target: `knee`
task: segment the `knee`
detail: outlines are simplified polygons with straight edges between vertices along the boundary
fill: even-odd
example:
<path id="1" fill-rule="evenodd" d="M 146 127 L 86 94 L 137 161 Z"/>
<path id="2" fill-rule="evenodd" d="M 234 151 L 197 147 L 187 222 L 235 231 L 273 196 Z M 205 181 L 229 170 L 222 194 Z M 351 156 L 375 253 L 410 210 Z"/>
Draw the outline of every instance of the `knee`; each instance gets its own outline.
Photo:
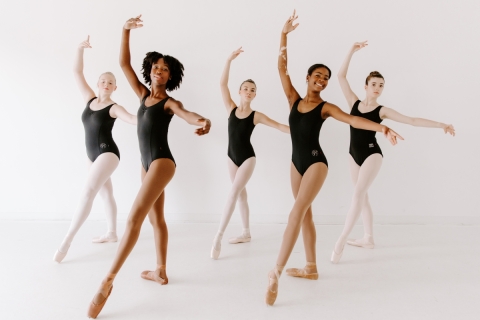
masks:
<path id="1" fill-rule="evenodd" d="M 82 196 L 84 200 L 93 200 L 98 192 L 98 190 L 93 189 L 95 188 L 88 187 L 84 189 L 83 192 Z"/>
<path id="2" fill-rule="evenodd" d="M 240 193 L 238 198 L 240 202 L 245 203 L 246 203 L 248 199 L 247 194 L 246 192 L 242 192 Z"/>
<path id="3" fill-rule="evenodd" d="M 363 189 L 355 189 L 354 192 L 353 196 L 354 200 L 359 201 L 363 201 L 368 199 L 367 196 L 367 190 Z"/>

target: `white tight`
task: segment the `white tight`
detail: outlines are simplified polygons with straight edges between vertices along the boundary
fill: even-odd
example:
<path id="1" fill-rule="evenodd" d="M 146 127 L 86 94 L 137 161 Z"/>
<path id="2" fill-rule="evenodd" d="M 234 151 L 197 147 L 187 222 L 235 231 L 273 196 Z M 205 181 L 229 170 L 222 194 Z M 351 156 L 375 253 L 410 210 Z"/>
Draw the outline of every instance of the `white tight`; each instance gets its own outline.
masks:
<path id="1" fill-rule="evenodd" d="M 351 157 L 350 164 L 352 180 L 355 184 L 354 192 L 351 205 L 347 215 L 345 225 L 341 235 L 335 246 L 335 250 L 338 254 L 343 251 L 343 247 L 348 237 L 360 215 L 363 211 L 362 217 L 364 222 L 365 233 L 372 235 L 373 221 L 373 213 L 368 200 L 368 190 L 375 179 L 381 167 L 383 157 L 379 154 L 373 154 L 367 158 L 361 166 L 357 165 Z"/>
<path id="2" fill-rule="evenodd" d="M 232 183 L 232 187 L 227 200 L 221 220 L 219 228 L 219 233 L 223 234 L 227 227 L 235 208 L 237 200 L 239 204 L 240 213 L 244 229 L 249 228 L 249 209 L 247 199 L 246 185 L 251 177 L 255 167 L 256 161 L 256 157 L 251 157 L 243 162 L 240 167 L 237 167 L 229 157 L 228 160 L 228 165 L 230 176 Z"/>
<path id="3" fill-rule="evenodd" d="M 105 208 L 107 220 L 108 231 L 116 232 L 116 223 L 117 209 L 113 194 L 113 189 L 110 177 L 117 167 L 119 163 L 119 159 L 114 153 L 103 153 L 92 163 L 89 159 L 89 169 L 84 189 L 83 189 L 79 204 L 74 214 L 68 231 L 59 249 L 62 253 L 67 251 L 74 237 L 89 215 L 95 198 L 99 192 L 105 203 Z"/>

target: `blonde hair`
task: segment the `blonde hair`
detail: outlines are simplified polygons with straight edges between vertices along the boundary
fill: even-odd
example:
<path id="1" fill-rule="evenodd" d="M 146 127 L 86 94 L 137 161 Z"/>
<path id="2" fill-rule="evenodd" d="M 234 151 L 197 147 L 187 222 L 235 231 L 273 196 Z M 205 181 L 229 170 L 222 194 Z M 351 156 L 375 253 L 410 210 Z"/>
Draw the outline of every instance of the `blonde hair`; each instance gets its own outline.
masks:
<path id="1" fill-rule="evenodd" d="M 99 80 L 103 75 L 109 75 L 113 77 L 116 83 L 116 78 L 114 74 L 111 72 L 108 71 L 103 73 L 99 76 Z"/>

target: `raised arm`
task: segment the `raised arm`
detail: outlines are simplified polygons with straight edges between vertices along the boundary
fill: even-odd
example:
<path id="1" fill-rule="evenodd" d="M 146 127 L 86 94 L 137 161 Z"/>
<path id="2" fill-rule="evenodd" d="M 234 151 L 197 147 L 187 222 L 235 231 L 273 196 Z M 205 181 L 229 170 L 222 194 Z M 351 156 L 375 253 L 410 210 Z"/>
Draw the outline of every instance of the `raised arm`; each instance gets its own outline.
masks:
<path id="1" fill-rule="evenodd" d="M 287 21 L 282 29 L 278 59 L 278 69 L 283 89 L 288 100 L 290 109 L 296 100 L 300 97 L 298 93 L 293 86 L 288 72 L 287 63 L 287 34 L 294 30 L 298 27 L 299 23 L 293 25 L 293 22 L 299 17 L 295 15 L 295 9 L 293 14 Z"/>
<path id="2" fill-rule="evenodd" d="M 322 110 L 322 118 L 332 117 L 337 120 L 348 124 L 355 128 L 360 129 L 379 132 L 382 132 L 384 135 L 390 142 L 394 146 L 397 142 L 397 138 L 404 140 L 401 136 L 391 129 L 386 126 L 379 124 L 361 117 L 353 116 L 344 112 L 334 104 L 326 103 Z"/>
<path id="3" fill-rule="evenodd" d="M 114 118 L 120 118 L 121 120 L 133 125 L 137 125 L 137 116 L 133 114 L 131 114 L 123 107 L 117 104 L 115 104 L 110 110 L 110 115 Z"/>
<path id="4" fill-rule="evenodd" d="M 241 46 L 240 48 L 232 52 L 228 58 L 225 65 L 220 81 L 220 85 L 222 96 L 223 101 L 228 113 L 229 113 L 237 106 L 231 98 L 230 92 L 228 86 L 229 72 L 232 59 L 233 60 L 243 51 Z"/>
<path id="5" fill-rule="evenodd" d="M 350 110 L 358 99 L 358 98 L 352 90 L 346 77 L 347 75 L 349 65 L 352 57 L 355 52 L 368 45 L 366 40 L 363 42 L 357 42 L 353 44 L 343 62 L 337 75 L 341 89 L 347 101 Z"/>
<path id="6" fill-rule="evenodd" d="M 195 134 L 200 136 L 206 134 L 210 131 L 211 124 L 210 120 L 194 112 L 189 111 L 184 108 L 182 103 L 172 98 L 171 98 L 166 102 L 166 107 L 172 111 L 173 113 L 181 118 L 191 125 L 201 126 L 202 127 L 195 130 Z"/>
<path id="7" fill-rule="evenodd" d="M 274 128 L 288 134 L 290 134 L 290 127 L 286 125 L 282 124 L 279 123 L 271 119 L 267 116 L 264 114 L 257 111 L 255 114 L 254 119 L 255 125 L 259 123 L 263 124 L 270 127 Z"/>
<path id="8" fill-rule="evenodd" d="M 91 48 L 89 41 L 89 35 L 86 40 L 80 43 L 77 49 L 74 64 L 73 71 L 75 80 L 85 102 L 87 102 L 92 99 L 95 95 L 94 91 L 90 87 L 86 81 L 83 72 L 83 56 L 85 48 Z"/>
<path id="9" fill-rule="evenodd" d="M 133 29 L 139 28 L 143 26 L 141 18 L 141 15 L 137 16 L 137 17 L 129 19 L 125 24 L 123 28 L 119 60 L 121 68 L 125 75 L 130 85 L 136 94 L 139 99 L 141 99 L 146 96 L 149 92 L 148 88 L 140 82 L 138 78 L 131 65 L 130 51 L 129 46 L 130 30 Z"/>
<path id="10" fill-rule="evenodd" d="M 419 118 L 414 118 L 406 116 L 392 109 L 386 107 L 382 107 L 380 111 L 380 117 L 383 119 L 389 119 L 398 122 L 407 124 L 418 127 L 439 128 L 443 129 L 445 133 L 449 133 L 453 136 L 455 136 L 455 130 L 452 124 L 449 125 L 439 122 L 432 121 L 427 119 Z"/>

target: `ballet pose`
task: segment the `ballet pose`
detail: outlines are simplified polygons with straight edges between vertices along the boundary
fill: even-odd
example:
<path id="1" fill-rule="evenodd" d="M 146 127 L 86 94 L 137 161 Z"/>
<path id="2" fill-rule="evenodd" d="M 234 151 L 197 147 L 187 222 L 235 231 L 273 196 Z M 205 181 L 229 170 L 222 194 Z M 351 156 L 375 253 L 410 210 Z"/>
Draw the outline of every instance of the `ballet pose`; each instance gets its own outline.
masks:
<path id="1" fill-rule="evenodd" d="M 375 179 L 381 167 L 383 156 L 380 148 L 377 143 L 374 132 L 362 130 L 350 127 L 350 166 L 351 176 L 355 187 L 352 202 L 348 212 L 344 228 L 333 250 L 331 259 L 332 263 L 338 263 L 342 255 L 345 243 L 355 246 L 374 249 L 373 230 L 373 213 L 368 196 L 368 190 Z M 401 114 L 394 110 L 381 105 L 377 101 L 383 91 L 385 82 L 383 76 L 377 71 L 371 72 L 367 77 L 365 83 L 366 98 L 361 102 L 352 90 L 346 77 L 351 58 L 355 52 L 368 45 L 366 41 L 354 43 L 350 49 L 338 73 L 338 79 L 344 95 L 351 110 L 350 114 L 379 123 L 386 119 L 408 124 L 419 127 L 440 128 L 454 137 L 455 133 L 454 126 L 421 118 L 412 118 Z M 347 239 L 361 213 L 364 229 L 364 237 L 360 239 Z"/>
<path id="2" fill-rule="evenodd" d="M 163 285 L 167 284 L 166 265 L 168 237 L 168 232 L 164 217 L 165 188 L 173 177 L 176 168 L 174 160 L 169 148 L 167 137 L 168 127 L 173 115 L 177 115 L 191 125 L 201 126 L 194 132 L 198 135 L 208 134 L 211 125 L 209 120 L 193 112 L 187 111 L 183 106 L 181 102 L 171 97 L 166 93 L 179 88 L 183 77 L 183 66 L 176 58 L 156 52 L 149 52 L 143 60 L 142 71 L 145 82 L 150 88 L 148 88 L 139 81 L 131 65 L 129 44 L 130 30 L 138 28 L 143 26 L 141 16 L 127 20 L 123 28 L 120 57 L 120 65 L 130 85 L 141 102 L 137 115 L 138 119 L 138 135 L 142 164 L 141 176 L 142 184 L 134 202 L 128 217 L 125 233 L 120 242 L 119 247 L 111 267 L 90 304 L 88 312 L 89 317 L 96 318 L 103 307 L 112 290 L 115 277 L 137 242 L 142 224 L 147 214 L 154 230 L 157 266 L 155 271 L 145 271 L 141 273 L 141 277 L 147 280 L 151 280 Z"/>
<path id="3" fill-rule="evenodd" d="M 251 144 L 250 138 L 255 126 L 260 123 L 274 128 L 286 133 L 290 133 L 289 127 L 279 123 L 271 119 L 262 113 L 251 109 L 251 103 L 256 95 L 257 88 L 253 80 L 249 79 L 245 80 L 240 86 L 239 90 L 240 102 L 238 107 L 232 99 L 228 86 L 229 71 L 231 63 L 243 50 L 240 48 L 230 54 L 221 77 L 220 84 L 224 104 L 229 115 L 228 122 L 228 132 L 229 140 L 227 160 L 232 186 L 223 214 L 218 231 L 214 239 L 211 251 L 211 258 L 218 259 L 221 248 L 221 241 L 225 230 L 234 211 L 237 202 L 238 200 L 243 227 L 242 235 L 229 239 L 229 243 L 233 244 L 249 242 L 251 238 L 249 226 L 249 209 L 247 199 L 246 185 L 253 173 L 256 161 L 255 153 Z"/>
<path id="4" fill-rule="evenodd" d="M 265 302 L 269 305 L 274 305 L 278 292 L 278 281 L 292 251 L 301 230 L 302 231 L 306 257 L 306 266 L 302 269 L 295 268 L 287 269 L 287 275 L 314 280 L 318 279 L 316 263 L 316 232 L 312 214 L 311 204 L 320 190 L 326 178 L 328 169 L 327 160 L 319 144 L 319 135 L 322 125 L 327 118 L 331 117 L 359 129 L 383 132 L 392 144 L 396 145 L 396 139 L 401 137 L 388 127 L 375 123 L 360 117 L 356 117 L 345 113 L 335 105 L 324 101 L 320 96 L 322 91 L 327 87 L 331 74 L 330 68 L 322 64 L 314 64 L 308 70 L 306 78 L 307 92 L 303 100 L 292 85 L 287 68 L 287 34 L 298 28 L 298 23 L 294 25 L 293 22 L 299 17 L 294 14 L 288 19 L 283 28 L 281 35 L 280 49 L 278 59 L 278 68 L 282 86 L 287 98 L 290 110 L 289 120 L 292 144 L 291 184 L 295 202 L 290 214 L 275 267 L 269 272 L 268 277 L 269 282 L 265 298 Z"/>
<path id="5" fill-rule="evenodd" d="M 116 226 L 117 208 L 113 193 L 112 181 L 110 177 L 119 164 L 120 156 L 119 150 L 112 137 L 112 130 L 115 120 L 119 118 L 128 123 L 136 125 L 137 121 L 136 116 L 129 113 L 121 106 L 117 104 L 110 97 L 117 88 L 115 76 L 110 72 L 106 72 L 100 75 L 97 83 L 98 93 L 97 97 L 86 81 L 83 72 L 83 56 L 85 48 L 91 48 L 88 35 L 87 40 L 80 43 L 76 55 L 74 67 L 74 76 L 87 107 L 83 110 L 82 119 L 85 131 L 85 140 L 88 159 L 87 163 L 89 168 L 86 183 L 82 193 L 81 201 L 75 212 L 67 234 L 54 256 L 54 261 L 60 263 L 66 256 L 74 237 L 89 215 L 95 198 L 99 192 L 105 203 L 108 230 L 106 234 L 92 239 L 93 243 L 117 242 Z"/>

